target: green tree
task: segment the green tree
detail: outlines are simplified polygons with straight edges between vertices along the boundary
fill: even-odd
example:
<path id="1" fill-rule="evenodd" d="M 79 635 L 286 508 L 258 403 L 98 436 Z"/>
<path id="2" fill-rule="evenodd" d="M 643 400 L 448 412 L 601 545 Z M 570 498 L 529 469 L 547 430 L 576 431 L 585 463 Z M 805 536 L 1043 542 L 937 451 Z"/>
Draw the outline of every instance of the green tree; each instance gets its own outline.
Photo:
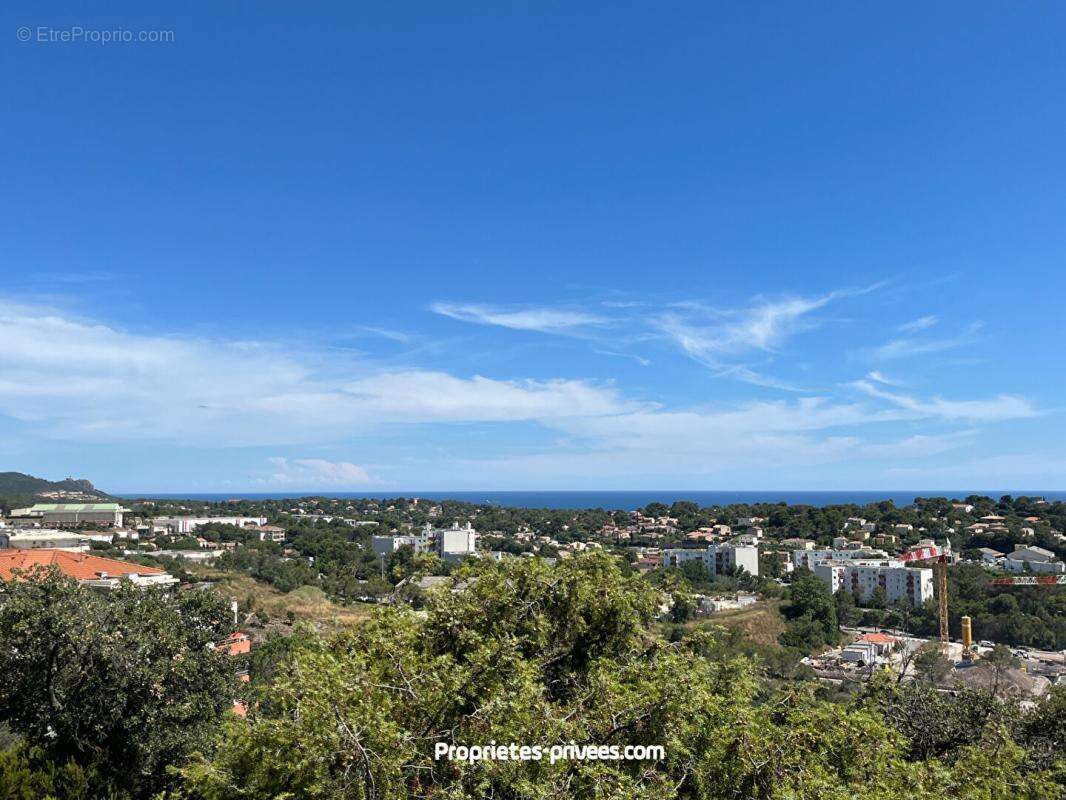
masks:
<path id="1" fill-rule="evenodd" d="M 189 794 L 203 800 L 297 797 L 313 800 L 399 800 L 411 797 L 457 800 L 492 797 L 534 800 L 563 797 L 585 800 L 736 800 L 841 800 L 859 795 L 874 799 L 1053 797 L 1057 787 L 1050 772 L 1023 771 L 1026 750 L 975 715 L 915 747 L 907 735 L 920 736 L 922 728 L 895 729 L 895 712 L 910 706 L 919 714 L 927 697 L 877 681 L 877 691 L 848 707 L 819 700 L 802 684 L 766 694 L 747 658 L 725 655 L 715 633 L 697 632 L 669 643 L 651 634 L 659 594 L 640 579 L 623 576 L 612 559 L 591 555 L 568 559 L 553 569 L 529 559 L 505 566 L 470 565 L 480 580 L 461 592 L 435 591 L 428 597 L 424 617 L 402 606 L 379 610 L 364 627 L 330 638 L 299 641 L 244 720 L 230 719 L 222 747 L 183 767 Z M 436 745 L 511 744 L 662 745 L 666 756 L 657 762 L 513 760 L 448 761 L 434 757 Z M 965 770 L 947 761 L 916 759 L 917 752 L 948 752 Z M 799 617 L 813 622 L 809 607 Z"/>
<path id="2" fill-rule="evenodd" d="M 912 662 L 915 673 L 919 678 L 934 684 L 942 683 L 954 668 L 952 662 L 944 656 L 939 645 L 934 642 L 927 642 L 920 647 L 916 653 Z"/>
<path id="3" fill-rule="evenodd" d="M 809 652 L 822 646 L 837 644 L 840 635 L 835 598 L 826 583 L 806 569 L 798 569 L 793 574 L 789 602 L 782 607 L 782 612 L 788 621 L 786 629 L 780 640 L 782 644 Z"/>
<path id="4" fill-rule="evenodd" d="M 230 614 L 221 598 L 210 592 L 173 593 L 160 589 L 139 590 L 127 584 L 107 594 L 86 588 L 52 570 L 36 571 L 22 579 L 0 584 L 0 720 L 56 764 L 75 764 L 98 780 L 92 794 L 145 797 L 172 784 L 167 768 L 212 737 L 225 710 L 231 708 L 235 694 L 234 665 L 227 656 L 216 654 L 211 644 L 230 631 L 226 621 Z"/>

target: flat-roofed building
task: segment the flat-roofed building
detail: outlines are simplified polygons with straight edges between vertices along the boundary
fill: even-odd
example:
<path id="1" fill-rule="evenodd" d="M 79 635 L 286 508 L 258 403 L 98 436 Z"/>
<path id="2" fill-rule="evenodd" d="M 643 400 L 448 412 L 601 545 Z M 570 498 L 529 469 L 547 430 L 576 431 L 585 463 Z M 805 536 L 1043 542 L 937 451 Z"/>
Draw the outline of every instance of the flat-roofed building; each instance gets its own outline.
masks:
<path id="1" fill-rule="evenodd" d="M 879 589 L 883 592 L 886 602 L 904 602 L 916 607 L 921 606 L 934 598 L 933 570 L 928 568 L 914 569 L 904 566 L 901 561 L 881 562 L 862 562 L 846 563 L 830 561 L 814 565 L 813 573 L 825 582 L 834 593 L 841 589 L 851 592 L 862 601 L 869 601 Z"/>
<path id="2" fill-rule="evenodd" d="M 713 544 L 705 549 L 664 549 L 661 555 L 661 566 L 666 567 L 677 567 L 688 561 L 696 561 L 704 565 L 711 577 L 734 573 L 741 568 L 752 575 L 759 576 L 758 548 L 754 546 L 727 544 Z"/>
<path id="3" fill-rule="evenodd" d="M 184 516 L 175 516 L 171 517 L 158 517 L 153 521 L 154 529 L 159 532 L 165 532 L 173 534 L 189 534 L 201 527 L 214 524 L 219 525 L 225 525 L 243 528 L 248 527 L 261 527 L 267 524 L 267 517 L 233 516 L 203 517 Z"/>
<path id="4" fill-rule="evenodd" d="M 117 503 L 109 503 L 39 503 L 27 508 L 12 510 L 11 517 L 38 522 L 43 525 L 70 526 L 85 524 L 97 524 L 123 527 L 123 514 L 130 511 Z"/>
<path id="5" fill-rule="evenodd" d="M 66 531 L 39 529 L 5 529 L 0 531 L 0 549 L 16 549 L 20 550 L 37 549 L 59 549 L 74 552 L 87 552 L 91 546 L 92 538 Z"/>

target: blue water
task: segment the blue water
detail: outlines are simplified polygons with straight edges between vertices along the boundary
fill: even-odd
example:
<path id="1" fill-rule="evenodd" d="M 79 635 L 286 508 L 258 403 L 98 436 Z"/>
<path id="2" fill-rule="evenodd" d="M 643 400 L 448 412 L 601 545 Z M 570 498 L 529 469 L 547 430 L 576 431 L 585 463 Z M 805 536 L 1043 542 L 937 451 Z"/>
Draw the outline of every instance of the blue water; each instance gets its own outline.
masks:
<path id="1" fill-rule="evenodd" d="M 533 508 L 577 509 L 592 508 L 631 510 L 643 507 L 652 502 L 660 502 L 668 505 L 676 501 L 692 501 L 701 506 L 784 502 L 793 505 L 825 506 L 847 504 L 863 505 L 890 499 L 898 506 L 910 505 L 916 497 L 946 497 L 960 499 L 970 495 L 983 495 L 997 499 L 1006 493 L 1015 496 L 1040 496 L 1050 501 L 1066 499 L 1065 491 L 995 491 L 983 490 L 871 491 L 705 491 L 636 490 L 629 491 L 395 491 L 384 493 L 331 493 L 317 492 L 289 493 L 158 493 L 124 494 L 119 496 L 129 499 L 154 497 L 218 502 L 233 499 L 261 500 L 315 496 L 341 499 L 415 497 L 433 500 L 447 499 L 479 504 Z"/>

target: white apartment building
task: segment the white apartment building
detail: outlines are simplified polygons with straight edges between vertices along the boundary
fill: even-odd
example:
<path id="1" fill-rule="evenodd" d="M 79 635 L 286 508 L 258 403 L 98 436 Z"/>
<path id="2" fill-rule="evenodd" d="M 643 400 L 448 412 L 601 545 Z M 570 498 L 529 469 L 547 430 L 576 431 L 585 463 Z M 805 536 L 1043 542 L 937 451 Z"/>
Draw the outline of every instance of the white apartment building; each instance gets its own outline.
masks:
<path id="1" fill-rule="evenodd" d="M 687 561 L 698 561 L 703 564 L 712 577 L 733 572 L 742 567 L 750 574 L 755 576 L 759 575 L 758 547 L 752 546 L 725 544 L 713 544 L 705 549 L 666 549 L 661 552 L 661 563 L 663 567 L 677 567 Z"/>
<path id="2" fill-rule="evenodd" d="M 174 534 L 190 534 L 200 527 L 211 524 L 228 525 L 239 527 L 261 527 L 267 524 L 267 517 L 224 516 L 214 517 L 173 516 L 175 517 L 158 517 L 153 522 L 153 531 Z"/>
<path id="3" fill-rule="evenodd" d="M 934 587 L 933 570 L 928 568 L 916 569 L 908 568 L 897 560 L 869 562 L 857 560 L 850 563 L 828 561 L 816 564 L 813 569 L 814 574 L 824 581 L 834 593 L 842 588 L 853 593 L 862 601 L 869 601 L 879 587 L 883 590 L 886 602 L 904 602 L 918 607 L 934 598 Z"/>
<path id="4" fill-rule="evenodd" d="M 884 551 L 869 548 L 854 544 L 850 547 L 829 549 L 801 549 L 793 550 L 792 560 L 795 567 L 804 567 L 813 571 L 816 566 L 825 562 L 834 561 L 848 562 L 858 560 L 868 561 L 875 560 L 891 561 L 891 557 Z"/>
<path id="5" fill-rule="evenodd" d="M 405 546 L 410 546 L 417 553 L 433 552 L 445 560 L 458 559 L 475 554 L 478 534 L 469 522 L 462 526 L 454 522 L 451 528 L 435 528 L 428 524 L 416 534 L 395 536 L 387 535 L 372 535 L 372 547 L 375 554 L 382 556 L 390 554 Z"/>
<path id="6" fill-rule="evenodd" d="M 424 532 L 418 535 L 402 535 L 398 536 L 384 535 L 372 535 L 372 548 L 375 554 L 383 556 L 393 553 L 405 546 L 409 546 L 417 553 L 427 552 L 430 548 L 431 540 Z"/>
<path id="7" fill-rule="evenodd" d="M 449 529 L 440 529 L 432 530 L 435 536 L 438 554 L 445 559 L 459 559 L 475 554 L 478 534 L 469 522 L 461 527 L 456 523 Z"/>

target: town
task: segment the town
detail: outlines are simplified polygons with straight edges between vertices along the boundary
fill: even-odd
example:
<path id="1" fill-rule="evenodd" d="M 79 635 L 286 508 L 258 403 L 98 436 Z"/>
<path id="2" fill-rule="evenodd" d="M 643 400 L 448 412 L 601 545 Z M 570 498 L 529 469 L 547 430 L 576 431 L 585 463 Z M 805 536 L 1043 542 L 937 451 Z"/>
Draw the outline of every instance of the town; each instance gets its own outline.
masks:
<path id="1" fill-rule="evenodd" d="M 905 508 L 886 501 L 861 507 L 762 505 L 703 507 L 684 501 L 629 510 L 508 508 L 443 499 L 306 497 L 289 499 L 213 501 L 108 497 L 85 482 L 87 493 L 51 489 L 42 481 L 37 493 L 0 499 L 0 625 L 0 675 L 0 692 L 11 710 L 0 722 L 20 731 L 23 719 L 49 720 L 65 747 L 83 747 L 82 721 L 59 722 L 48 700 L 22 705 L 14 698 L 42 679 L 70 703 L 87 704 L 88 693 L 135 692 L 137 676 L 195 654 L 197 681 L 181 690 L 215 710 L 184 726 L 191 741 L 206 737 L 224 716 L 266 725 L 289 690 L 277 678 L 305 665 L 319 642 L 380 635 L 374 669 L 411 656 L 396 637 L 410 626 L 447 624 L 449 649 L 477 630 L 487 643 L 511 635 L 513 610 L 528 601 L 559 617 L 555 637 L 571 637 L 601 615 L 636 614 L 655 641 L 701 648 L 689 671 L 730 663 L 767 687 L 808 686 L 838 714 L 861 699 L 892 715 L 902 703 L 911 709 L 897 724 L 911 737 L 927 714 L 960 714 L 950 707 L 992 702 L 997 714 L 1016 713 L 1019 726 L 1054 713 L 1066 687 L 1066 575 L 1063 571 L 1065 503 L 1037 497 L 918 498 Z M 137 746 L 141 768 L 160 777 L 138 782 L 136 792 L 174 783 L 162 775 L 174 764 L 144 744 Z M 158 661 L 142 634 L 158 642 L 179 637 L 178 652 Z M 192 760 L 186 766 L 193 795 L 211 785 Z M 372 678 L 341 696 L 330 701 L 347 704 L 377 681 Z M 970 741 L 988 722 L 972 722 L 975 730 L 943 734 Z M 51 652 L 76 659 L 57 676 Z M 116 635 L 135 645 L 112 652 Z M 96 653 L 79 666 L 75 653 Z M 121 726 L 106 735 L 124 741 Z M 113 788 L 133 785 L 116 777 Z"/>
<path id="2" fill-rule="evenodd" d="M 798 571 L 816 578 L 838 602 L 842 645 L 800 648 L 803 660 L 819 674 L 867 676 L 880 664 L 907 671 L 915 651 L 939 642 L 952 668 L 940 676 L 944 686 L 968 674 L 999 644 L 1029 679 L 1016 682 L 1035 696 L 1066 680 L 1066 628 L 1055 587 L 1066 584 L 1064 505 L 1039 498 L 918 499 L 913 507 L 872 506 L 865 509 L 765 507 L 703 508 L 684 502 L 641 509 L 568 511 L 497 508 L 411 498 L 342 500 L 310 497 L 291 501 L 204 503 L 151 499 L 116 502 L 49 502 L 8 508 L 0 524 L 0 575 L 48 563 L 92 586 L 114 586 L 122 577 L 140 585 L 173 585 L 215 572 L 247 572 L 287 590 L 313 586 L 338 603 L 359 606 L 395 601 L 441 583 L 466 560 L 536 558 L 551 564 L 589 552 L 607 553 L 663 590 L 663 620 L 686 623 L 741 608 L 753 612 L 780 602 Z M 963 570 L 984 580 L 991 602 L 985 607 L 950 595 L 948 576 Z M 1034 605 L 1052 612 L 1026 622 L 998 620 L 992 608 L 1019 608 L 1016 598 L 1026 592 Z"/>
<path id="3" fill-rule="evenodd" d="M 356 3 L 54 2 L 9 5 L 0 296 L 0 800 L 1061 800 L 1066 797 L 1066 325 L 1062 324 L 1066 3 Z"/>

